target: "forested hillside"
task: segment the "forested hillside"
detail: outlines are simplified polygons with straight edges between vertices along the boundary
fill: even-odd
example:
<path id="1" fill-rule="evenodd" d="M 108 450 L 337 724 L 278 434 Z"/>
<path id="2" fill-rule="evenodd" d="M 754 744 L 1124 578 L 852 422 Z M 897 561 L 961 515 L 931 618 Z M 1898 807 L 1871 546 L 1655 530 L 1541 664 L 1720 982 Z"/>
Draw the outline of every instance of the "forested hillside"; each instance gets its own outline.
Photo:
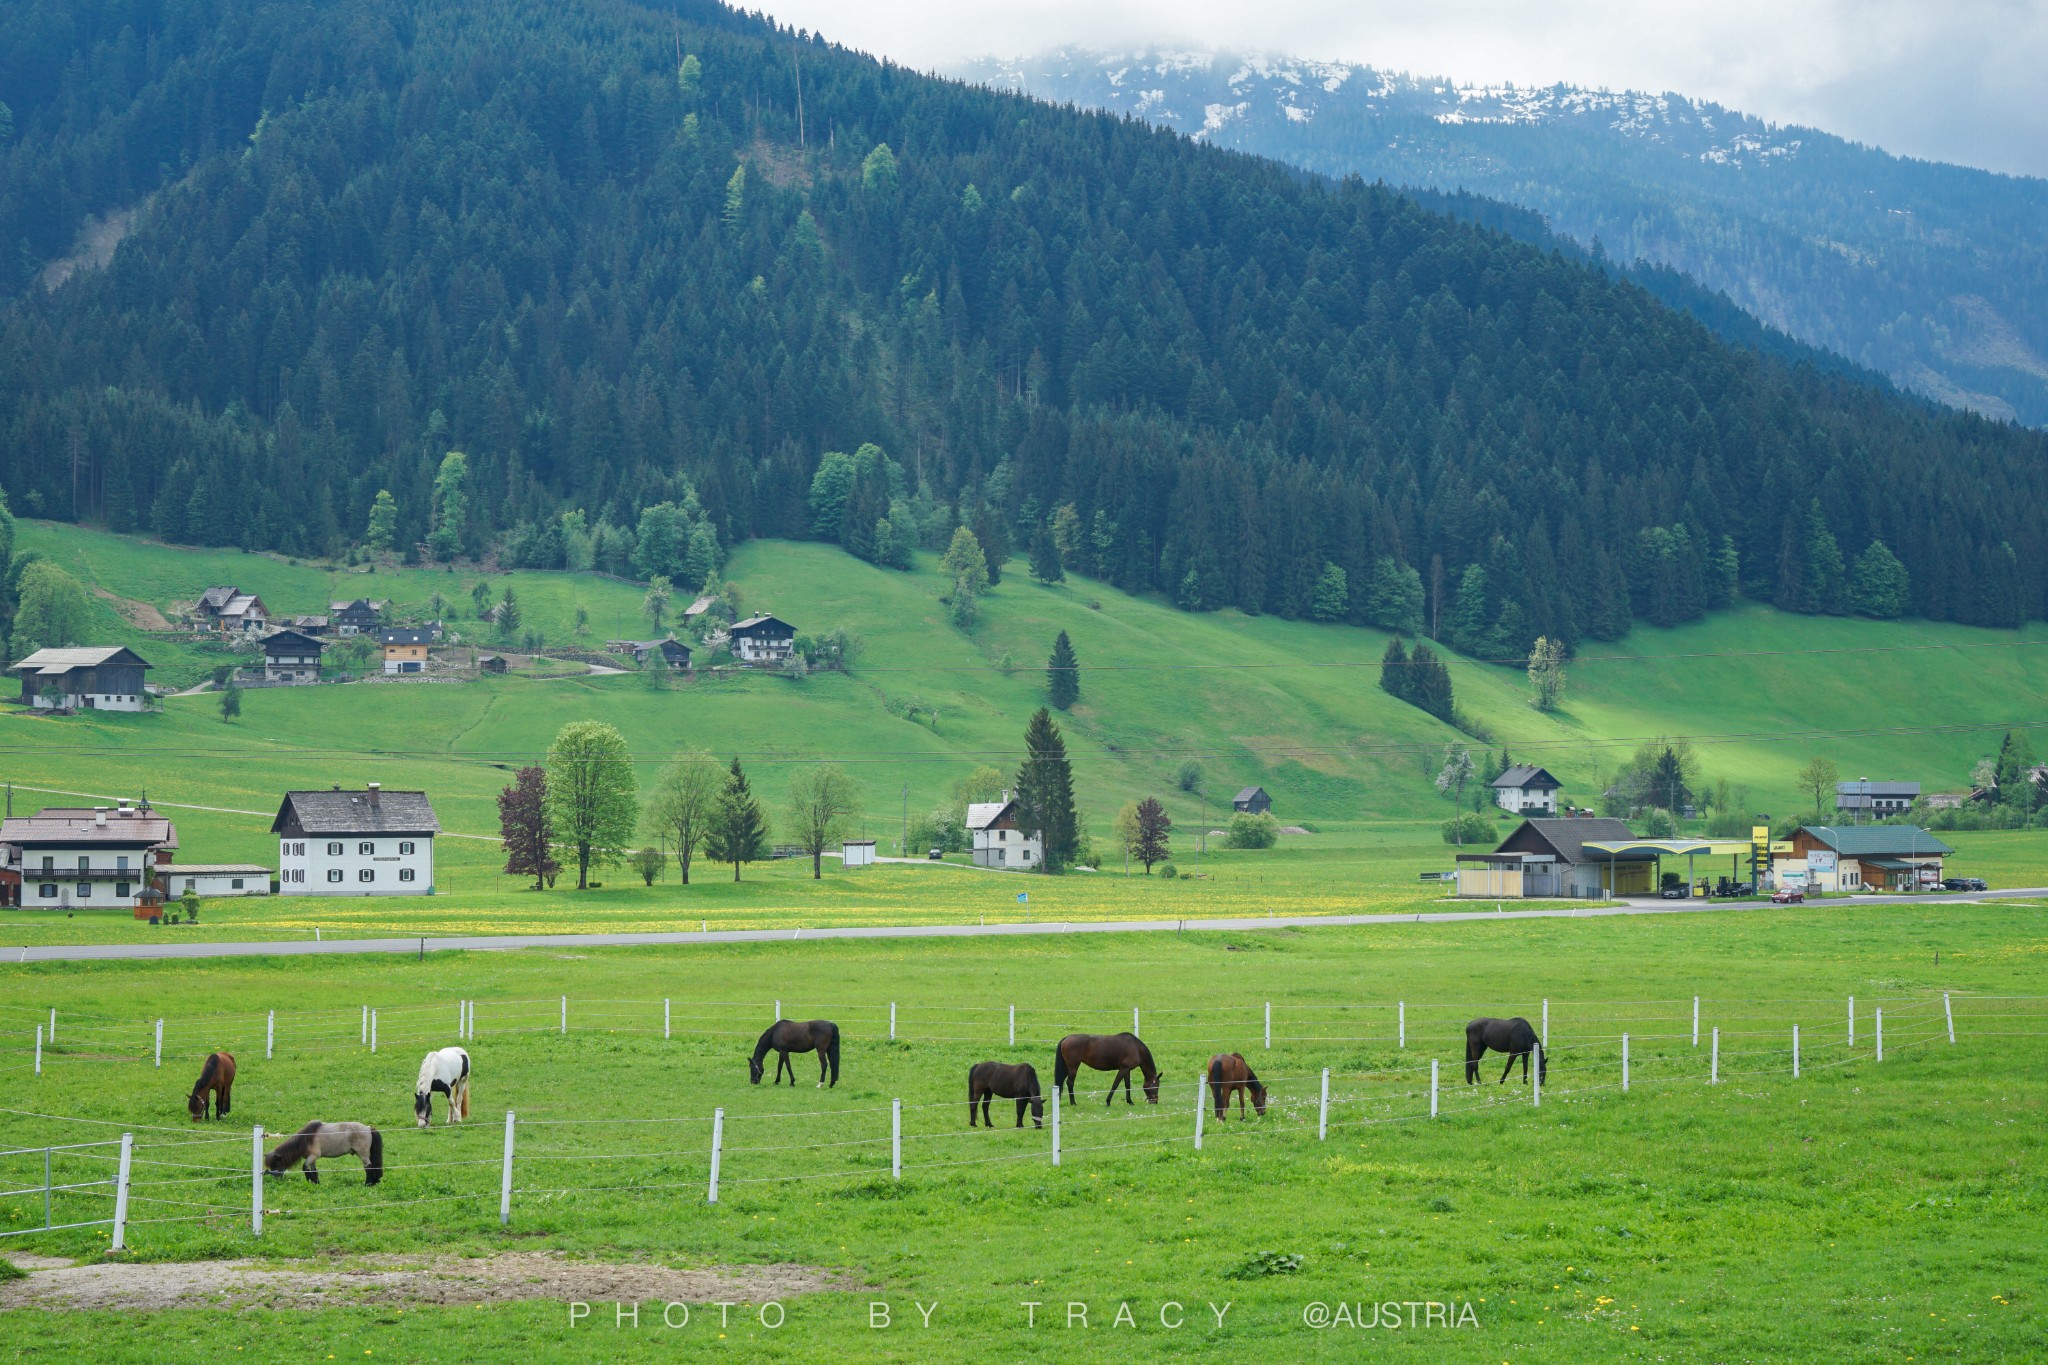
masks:
<path id="1" fill-rule="evenodd" d="M 2043 427 L 2048 421 L 2048 182 L 1898 157 L 1810 128 L 1778 126 L 1714 103 L 1677 94 L 1469 85 L 1348 64 L 1198 51 L 1099 52 L 1067 47 L 1014 61 L 991 59 L 969 67 L 971 77 L 1060 101 L 1132 114 L 1225 147 L 1271 156 L 1329 175 L 1357 174 L 1401 186 L 1472 191 L 1536 211 L 1557 232 L 1625 263 L 1643 259 L 1693 276 L 1771 325 L 1942 401 Z"/>
<path id="2" fill-rule="evenodd" d="M 694 0 L 671 13 L 605 0 L 516 9 L 475 0 L 26 0 L 0 14 L 0 84 L 12 106 L 0 234 L 17 243 L 0 330 L 0 479 L 19 511 L 152 530 L 172 541 L 334 553 L 365 542 L 405 553 L 694 578 L 742 539 L 823 535 L 882 563 L 972 524 L 997 566 L 1009 548 L 1182 604 L 1433 628 L 1471 654 L 1509 658 L 1540 633 L 1573 642 L 1696 617 L 1742 593 L 1800 612 L 1904 613 L 2006 626 L 2048 611 L 2048 440 L 1735 349 L 1630 284 L 1359 183 L 1330 184 L 1145 126 L 922 77 Z M 122 239 L 105 267 L 48 272 L 90 222 Z"/>

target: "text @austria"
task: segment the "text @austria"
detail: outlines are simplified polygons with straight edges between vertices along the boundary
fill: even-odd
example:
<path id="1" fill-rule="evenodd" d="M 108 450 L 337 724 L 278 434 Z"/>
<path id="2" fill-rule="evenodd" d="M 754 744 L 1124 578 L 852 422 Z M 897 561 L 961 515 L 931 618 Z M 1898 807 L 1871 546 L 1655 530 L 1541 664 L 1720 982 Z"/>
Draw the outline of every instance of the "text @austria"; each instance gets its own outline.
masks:
<path id="1" fill-rule="evenodd" d="M 1249 1325 L 1241 1311 L 1233 1320 L 1233 1302 L 1163 1300 L 1155 1302 L 1017 1301 L 1015 1326 L 1027 1330 L 1180 1330 L 1192 1322 L 1200 1326 Z M 700 1303 L 647 1301 L 598 1304 L 578 1301 L 568 1304 L 568 1327 L 625 1330 L 646 1328 L 680 1330 L 695 1324 L 725 1328 L 738 1324 L 775 1330 L 784 1327 L 788 1317 L 780 1301 L 770 1300 L 759 1304 L 731 1301 Z M 1472 1301 L 1403 1300 L 1311 1301 L 1277 1325 L 1299 1323 L 1313 1330 L 1338 1329 L 1413 1331 L 1476 1328 L 1481 1324 Z M 863 1313 L 868 1327 L 878 1331 L 930 1329 L 943 1324 L 940 1302 L 874 1300 L 847 1306 L 850 1311 Z"/>

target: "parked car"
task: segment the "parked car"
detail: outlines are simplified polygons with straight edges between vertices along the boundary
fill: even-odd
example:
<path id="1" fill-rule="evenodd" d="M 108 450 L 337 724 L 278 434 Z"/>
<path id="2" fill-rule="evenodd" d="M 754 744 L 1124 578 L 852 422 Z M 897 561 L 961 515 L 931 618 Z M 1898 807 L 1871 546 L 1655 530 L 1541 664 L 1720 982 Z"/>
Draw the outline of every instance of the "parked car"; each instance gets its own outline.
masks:
<path id="1" fill-rule="evenodd" d="M 1986 881 L 1980 878 L 1972 877 L 1958 878 L 1963 884 L 1959 889 L 1967 891 L 1985 891 L 1989 889 Z"/>
<path id="2" fill-rule="evenodd" d="M 1770 899 L 1773 904 L 1781 904 L 1803 903 L 1804 899 L 1804 889 L 1785 887 L 1773 891 Z"/>
<path id="3" fill-rule="evenodd" d="M 1659 893 L 1661 899 L 1672 900 L 1681 900 L 1691 898 L 1691 889 L 1683 885 L 1665 886 Z"/>
<path id="4" fill-rule="evenodd" d="M 935 847 L 928 850 L 928 860 L 938 861 L 943 859 L 943 849 Z"/>

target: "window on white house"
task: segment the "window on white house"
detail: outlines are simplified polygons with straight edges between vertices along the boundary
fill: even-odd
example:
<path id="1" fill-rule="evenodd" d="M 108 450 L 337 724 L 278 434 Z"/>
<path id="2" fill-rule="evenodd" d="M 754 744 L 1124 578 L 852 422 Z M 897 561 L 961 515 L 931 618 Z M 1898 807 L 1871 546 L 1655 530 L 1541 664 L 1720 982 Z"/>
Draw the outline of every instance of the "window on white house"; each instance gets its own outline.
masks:
<path id="1" fill-rule="evenodd" d="M 131 894 L 131 884 L 126 882 L 118 882 L 115 886 L 115 893 L 118 898 L 125 899 Z"/>
<path id="2" fill-rule="evenodd" d="M 128 855 L 117 855 L 116 862 L 116 867 L 117 871 L 125 871 L 129 870 L 130 860 Z"/>
<path id="3" fill-rule="evenodd" d="M 368 883 L 373 881 L 375 876 L 375 870 L 370 868 L 359 869 L 358 877 L 360 882 Z"/>
<path id="4" fill-rule="evenodd" d="M 90 857 L 87 853 L 79 855 L 77 864 L 79 872 L 86 872 L 90 870 Z"/>
<path id="5" fill-rule="evenodd" d="M 402 855 L 412 855 L 415 851 L 415 843 L 411 841 L 402 841 L 399 845 L 398 851 Z"/>
<path id="6" fill-rule="evenodd" d="M 38 892 L 39 897 L 47 899 L 56 898 L 58 894 L 58 886 L 53 883 L 43 883 L 39 885 Z"/>
<path id="7" fill-rule="evenodd" d="M 336 868 L 328 870 L 327 877 L 328 882 L 333 883 L 340 883 L 343 879 L 343 873 L 341 869 Z"/>
<path id="8" fill-rule="evenodd" d="M 370 856 L 374 855 L 375 849 L 375 845 L 373 841 L 364 841 L 359 843 L 359 854 L 363 856 Z"/>
<path id="9" fill-rule="evenodd" d="M 91 897 L 91 882 L 80 881 L 76 885 L 76 894 L 81 899 L 86 899 Z"/>
<path id="10" fill-rule="evenodd" d="M 42 871 L 46 873 L 54 872 L 54 856 L 46 855 L 42 859 Z"/>
<path id="11" fill-rule="evenodd" d="M 240 878 L 233 878 L 231 881 L 231 889 L 238 890 L 244 889 L 244 879 Z"/>
<path id="12" fill-rule="evenodd" d="M 411 882 L 415 880 L 415 869 L 409 868 L 402 868 L 399 872 L 399 880 L 402 882 Z"/>
<path id="13" fill-rule="evenodd" d="M 327 852 L 329 855 L 338 856 L 343 853 L 343 845 L 339 842 L 330 842 L 327 846 Z"/>

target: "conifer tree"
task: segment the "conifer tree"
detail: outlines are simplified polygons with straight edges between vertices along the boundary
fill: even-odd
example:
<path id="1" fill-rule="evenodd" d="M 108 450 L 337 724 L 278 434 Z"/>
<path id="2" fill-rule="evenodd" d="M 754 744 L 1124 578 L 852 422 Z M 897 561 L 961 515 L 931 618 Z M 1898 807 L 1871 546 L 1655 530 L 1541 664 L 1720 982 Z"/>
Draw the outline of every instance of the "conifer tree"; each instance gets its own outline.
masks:
<path id="1" fill-rule="evenodd" d="M 1047 709 L 1041 708 L 1030 718 L 1025 737 L 1026 756 L 1017 776 L 1016 798 L 1026 829 L 1040 832 L 1044 848 L 1041 870 L 1048 873 L 1062 871 L 1073 862 L 1078 830 L 1074 800 L 1071 769 L 1060 730 Z"/>
<path id="2" fill-rule="evenodd" d="M 736 755 L 731 764 L 704 843 L 704 853 L 711 861 L 732 863 L 735 883 L 741 879 L 741 864 L 758 860 L 767 849 L 768 831 L 767 819 L 751 789 L 739 760 Z"/>
<path id="3" fill-rule="evenodd" d="M 1041 583 L 1048 584 L 1064 581 L 1064 571 L 1061 556 L 1048 525 L 1041 520 L 1034 531 L 1030 548 L 1030 570 L 1034 578 Z"/>
<path id="4" fill-rule="evenodd" d="M 1402 640 L 1397 636 L 1390 640 L 1383 655 L 1379 683 L 1382 690 L 1398 699 L 1409 700 L 1412 694 L 1409 658 Z"/>
<path id="5" fill-rule="evenodd" d="M 1052 707 L 1064 711 L 1070 709 L 1081 693 L 1077 657 L 1067 632 L 1062 629 L 1057 636 L 1053 650 L 1048 662 L 1048 690 Z"/>

